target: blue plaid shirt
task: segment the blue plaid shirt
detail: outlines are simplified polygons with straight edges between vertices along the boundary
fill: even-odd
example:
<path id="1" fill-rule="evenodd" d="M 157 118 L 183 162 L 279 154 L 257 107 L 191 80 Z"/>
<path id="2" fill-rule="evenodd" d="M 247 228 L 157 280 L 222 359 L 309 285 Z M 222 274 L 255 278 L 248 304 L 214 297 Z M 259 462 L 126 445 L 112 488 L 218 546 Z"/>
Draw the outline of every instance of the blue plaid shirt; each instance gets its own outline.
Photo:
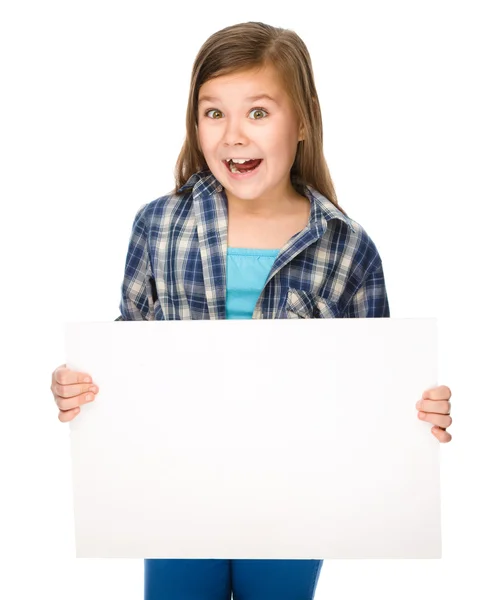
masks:
<path id="1" fill-rule="evenodd" d="M 228 220 L 226 192 L 210 170 L 206 169 L 193 175 L 179 190 L 182 194 L 170 193 L 142 206 L 138 211 L 134 221 L 126 260 L 120 307 L 121 315 L 116 320 L 226 319 L 226 273 Z M 327 199 L 310 186 L 305 186 L 305 194 L 312 204 L 308 226 L 295 235 L 281 248 L 255 306 L 252 319 L 291 318 L 357 318 L 390 316 L 381 259 L 375 245 L 361 225 L 344 215 Z"/>

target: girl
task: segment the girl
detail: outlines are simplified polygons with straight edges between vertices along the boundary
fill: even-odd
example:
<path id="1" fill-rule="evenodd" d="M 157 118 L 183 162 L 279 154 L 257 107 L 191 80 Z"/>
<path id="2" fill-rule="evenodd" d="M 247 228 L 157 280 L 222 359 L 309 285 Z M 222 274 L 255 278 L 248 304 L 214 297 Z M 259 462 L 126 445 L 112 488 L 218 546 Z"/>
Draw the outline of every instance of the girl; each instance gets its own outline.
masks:
<path id="1" fill-rule="evenodd" d="M 193 66 L 186 120 L 187 135 L 175 168 L 176 187 L 171 193 L 141 207 L 135 218 L 127 255 L 118 320 L 323 318 L 390 317 L 381 259 L 375 245 L 360 224 L 350 219 L 338 203 L 323 151 L 321 115 L 308 48 L 294 32 L 254 21 L 227 27 L 212 35 L 201 48 Z M 318 560 L 182 560 L 145 559 L 145 600 L 229 600 L 232 591 L 236 600 L 295 600 L 313 598 L 322 563 Z M 51 388 L 60 411 L 59 420 L 67 423 L 79 413 L 81 404 L 93 400 L 98 389 L 87 374 L 68 371 L 63 365 L 53 373 Z M 436 424 L 431 431 L 441 443 L 450 441 L 450 389 L 442 386 L 425 391 L 417 406 L 420 418 Z"/>

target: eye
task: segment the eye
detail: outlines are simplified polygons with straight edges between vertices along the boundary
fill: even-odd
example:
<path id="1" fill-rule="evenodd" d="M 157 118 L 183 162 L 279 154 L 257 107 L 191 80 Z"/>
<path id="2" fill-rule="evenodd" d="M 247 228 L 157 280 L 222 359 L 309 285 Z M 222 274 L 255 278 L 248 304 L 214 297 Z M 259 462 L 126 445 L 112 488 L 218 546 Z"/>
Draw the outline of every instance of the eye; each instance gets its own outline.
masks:
<path id="1" fill-rule="evenodd" d="M 214 113 L 222 112 L 215 109 L 210 109 L 208 110 L 204 113 L 206 117 L 210 112 L 216 112 Z"/>
<path id="2" fill-rule="evenodd" d="M 268 114 L 266 110 L 262 108 L 255 108 L 248 114 L 251 114 L 251 112 L 263 112 L 267 115 Z M 254 120 L 260 120 L 255 118 L 254 118 Z"/>
<path id="3" fill-rule="evenodd" d="M 249 114 L 253 113 L 251 112 L 255 112 L 257 113 L 262 112 L 266 114 L 264 115 L 268 115 L 267 111 L 265 109 L 261 108 L 255 108 L 251 110 Z M 210 113 L 220 113 L 222 112 L 217 109 L 209 109 L 204 113 L 206 117 Z M 260 120 L 256 118 L 255 118 L 252 120 Z M 216 117 L 212 117 L 212 118 L 217 120 Z"/>

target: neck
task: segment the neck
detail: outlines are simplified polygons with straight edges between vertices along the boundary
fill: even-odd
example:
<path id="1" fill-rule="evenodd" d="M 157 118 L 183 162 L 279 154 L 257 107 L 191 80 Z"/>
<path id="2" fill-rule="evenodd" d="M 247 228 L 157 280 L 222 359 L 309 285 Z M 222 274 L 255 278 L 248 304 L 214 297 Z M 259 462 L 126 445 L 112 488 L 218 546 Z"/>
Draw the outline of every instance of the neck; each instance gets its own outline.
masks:
<path id="1" fill-rule="evenodd" d="M 273 193 L 254 199 L 242 199 L 235 196 L 226 190 L 226 194 L 228 203 L 228 211 L 246 217 L 269 219 L 299 211 L 301 202 L 308 202 L 307 198 L 298 194 L 291 186 L 285 193 L 277 194 Z"/>

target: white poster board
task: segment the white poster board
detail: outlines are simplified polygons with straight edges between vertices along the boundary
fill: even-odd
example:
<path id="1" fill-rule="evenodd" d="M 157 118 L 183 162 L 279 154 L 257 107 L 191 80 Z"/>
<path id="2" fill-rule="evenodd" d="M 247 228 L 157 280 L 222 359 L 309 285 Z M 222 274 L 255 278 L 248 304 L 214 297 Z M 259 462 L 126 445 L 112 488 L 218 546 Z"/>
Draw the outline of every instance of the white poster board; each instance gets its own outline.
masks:
<path id="1" fill-rule="evenodd" d="M 82 406 L 80 414 L 70 424 L 77 557 L 194 558 L 441 558 L 439 442 L 430 432 L 431 424 L 418 419 L 415 405 L 424 390 L 437 385 L 437 346 L 436 319 L 366 319 L 242 320 L 66 323 L 66 361 L 69 368 L 89 373 L 101 390 L 94 402 Z"/>

